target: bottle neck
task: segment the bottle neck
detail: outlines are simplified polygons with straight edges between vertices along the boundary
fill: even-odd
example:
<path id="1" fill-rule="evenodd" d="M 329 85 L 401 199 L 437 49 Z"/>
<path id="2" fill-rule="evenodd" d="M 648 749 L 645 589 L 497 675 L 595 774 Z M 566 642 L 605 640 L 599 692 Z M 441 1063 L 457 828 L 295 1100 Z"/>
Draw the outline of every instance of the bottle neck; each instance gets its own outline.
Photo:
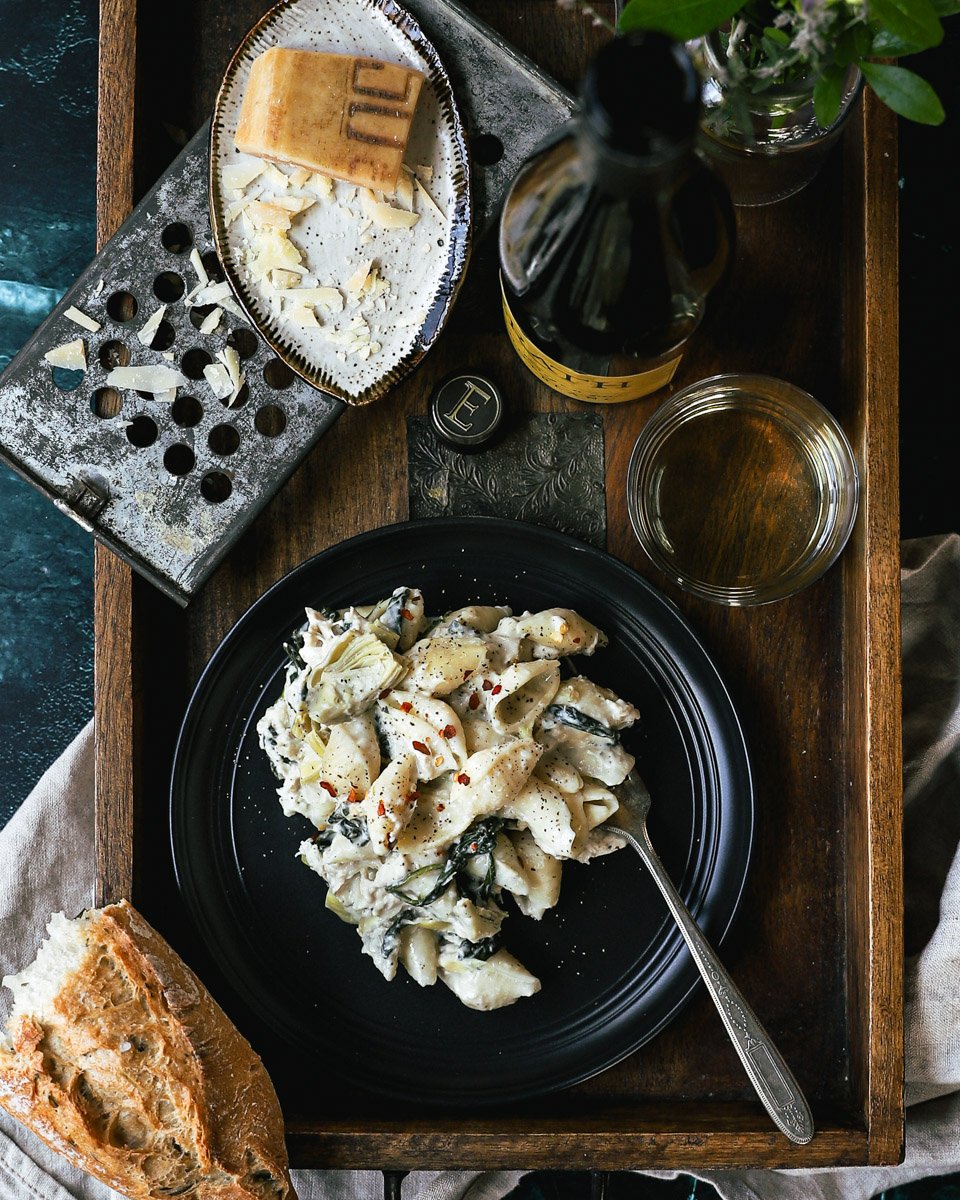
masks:
<path id="1" fill-rule="evenodd" d="M 669 190 L 688 170 L 695 157 L 695 142 L 693 138 L 664 145 L 649 154 L 640 155 L 619 149 L 599 135 L 581 115 L 573 121 L 573 134 L 584 169 L 598 189 L 606 194 L 620 198 L 655 195 L 664 190 Z"/>

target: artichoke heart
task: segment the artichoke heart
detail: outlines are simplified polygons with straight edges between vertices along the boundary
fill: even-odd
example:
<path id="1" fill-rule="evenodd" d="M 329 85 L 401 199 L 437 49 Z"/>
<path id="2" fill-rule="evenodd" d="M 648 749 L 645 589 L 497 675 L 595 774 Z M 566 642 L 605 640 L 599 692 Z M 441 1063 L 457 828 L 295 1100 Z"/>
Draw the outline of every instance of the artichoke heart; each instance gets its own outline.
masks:
<path id="1" fill-rule="evenodd" d="M 307 697 L 307 708 L 312 720 L 325 725 L 338 724 L 357 716 L 372 705 L 381 691 L 394 687 L 406 671 L 406 664 L 373 634 L 365 633 L 345 640 L 336 658 L 310 676 Z"/>

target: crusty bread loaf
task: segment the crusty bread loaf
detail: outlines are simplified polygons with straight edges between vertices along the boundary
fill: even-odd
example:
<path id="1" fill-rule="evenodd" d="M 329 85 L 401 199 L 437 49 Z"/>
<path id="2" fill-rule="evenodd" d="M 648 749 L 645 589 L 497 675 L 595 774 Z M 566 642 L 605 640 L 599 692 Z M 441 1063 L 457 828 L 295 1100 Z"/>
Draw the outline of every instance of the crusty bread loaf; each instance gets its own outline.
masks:
<path id="1" fill-rule="evenodd" d="M 0 1043 L 0 1105 L 75 1164 L 135 1200 L 175 1196 L 206 1200 L 278 1200 L 295 1197 L 288 1175 L 281 1109 L 263 1064 L 196 977 L 155 930 L 125 901 L 69 919 L 57 914 L 50 922 L 49 935 L 32 966 L 3 982 L 15 993 L 6 1044 Z"/>

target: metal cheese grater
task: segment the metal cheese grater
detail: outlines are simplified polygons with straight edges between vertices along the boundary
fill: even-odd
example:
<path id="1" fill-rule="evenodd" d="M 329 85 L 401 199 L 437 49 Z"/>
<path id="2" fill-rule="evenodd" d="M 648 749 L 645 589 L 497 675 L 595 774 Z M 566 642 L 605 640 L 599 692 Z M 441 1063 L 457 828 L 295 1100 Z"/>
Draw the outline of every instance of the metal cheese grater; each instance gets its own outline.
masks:
<path id="1" fill-rule="evenodd" d="M 211 280 L 222 278 L 214 250 L 207 199 L 209 127 L 201 129 L 8 367 L 0 385 L 0 458 L 172 598 L 185 605 L 345 406 L 301 381 L 272 352 L 245 320 L 226 310 L 213 334 L 199 332 L 206 309 L 186 307 L 181 298 L 199 282 L 191 254 L 196 249 Z M 491 165 L 475 167 L 477 233 L 491 225 L 501 195 L 523 158 L 571 114 L 569 95 L 453 0 L 411 0 L 405 6 L 420 22 L 450 70 L 467 126 Z M 173 365 L 191 380 L 171 403 L 151 394 L 108 388 L 104 381 L 112 366 Z M 238 352 L 245 385 L 232 405 L 213 399 L 202 371 L 229 344 Z M 84 340 L 88 365 L 85 374 L 48 366 L 44 353 L 78 338 Z M 136 336 L 153 313 L 163 303 L 168 307 L 149 347 Z M 100 324 L 95 332 L 79 326 L 64 315 L 71 306 Z"/>

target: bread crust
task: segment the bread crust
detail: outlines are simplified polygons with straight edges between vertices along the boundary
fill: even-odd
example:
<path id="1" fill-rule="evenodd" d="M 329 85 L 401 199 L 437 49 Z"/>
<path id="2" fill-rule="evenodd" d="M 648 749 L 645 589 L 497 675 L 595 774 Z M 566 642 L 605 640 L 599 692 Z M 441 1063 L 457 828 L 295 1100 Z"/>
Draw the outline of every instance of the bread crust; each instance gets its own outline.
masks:
<path id="1" fill-rule="evenodd" d="M 262 1061 L 178 955 L 129 903 L 122 901 L 91 913 L 93 920 L 84 925 L 86 950 L 78 968 L 63 980 L 54 1002 L 55 1014 L 41 1023 L 31 1015 L 21 1016 L 9 1031 L 13 1049 L 0 1048 L 0 1105 L 77 1166 L 134 1200 L 179 1196 L 199 1200 L 296 1200 L 288 1171 L 281 1109 Z"/>

